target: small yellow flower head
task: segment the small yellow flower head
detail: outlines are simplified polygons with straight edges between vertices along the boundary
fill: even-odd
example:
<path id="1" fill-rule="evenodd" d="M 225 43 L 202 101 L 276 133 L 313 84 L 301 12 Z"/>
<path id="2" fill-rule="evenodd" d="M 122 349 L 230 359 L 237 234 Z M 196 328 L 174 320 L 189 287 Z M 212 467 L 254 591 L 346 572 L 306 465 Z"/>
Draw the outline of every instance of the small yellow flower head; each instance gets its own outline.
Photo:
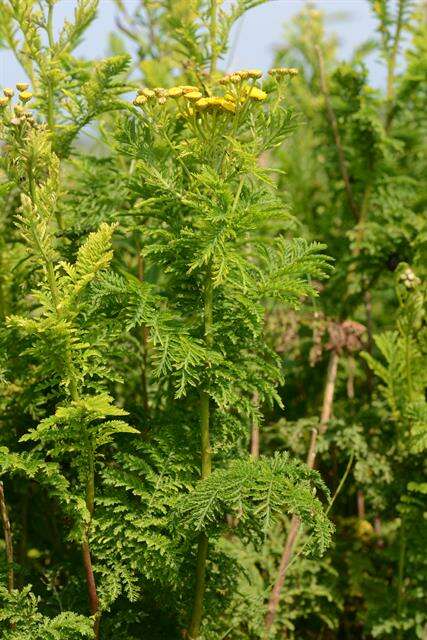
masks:
<path id="1" fill-rule="evenodd" d="M 199 91 L 199 88 L 194 86 L 190 86 L 184 85 L 185 86 L 181 86 L 182 92 L 184 94 L 188 94 L 189 92 L 198 91 Z"/>
<path id="2" fill-rule="evenodd" d="M 21 92 L 25 91 L 29 88 L 29 84 L 24 82 L 18 82 L 17 84 L 16 82 L 16 87 L 19 92 Z"/>
<path id="3" fill-rule="evenodd" d="M 154 94 L 159 98 L 168 96 L 167 95 L 167 91 L 165 88 L 161 87 L 154 88 Z"/>
<path id="4" fill-rule="evenodd" d="M 257 79 L 261 78 L 263 74 L 261 70 L 257 69 L 249 69 L 251 70 L 247 70 L 248 77 L 251 78 Z"/>
<path id="5" fill-rule="evenodd" d="M 0 97 L 0 107 L 1 109 L 5 108 L 8 104 L 9 102 L 9 98 L 7 97 Z"/>
<path id="6" fill-rule="evenodd" d="M 278 67 L 280 68 L 273 68 L 269 70 L 269 74 L 272 76 L 276 77 L 277 79 L 282 77 L 289 76 L 295 76 L 299 73 L 298 69 L 294 68 Z"/>
<path id="7" fill-rule="evenodd" d="M 28 91 L 24 91 L 19 94 L 19 97 L 20 101 L 24 103 L 24 104 L 28 102 L 32 99 L 33 95 L 32 93 Z"/>
<path id="8" fill-rule="evenodd" d="M 21 116 L 25 111 L 24 107 L 22 105 L 18 104 L 17 103 L 14 107 L 14 113 L 19 116 Z"/>
<path id="9" fill-rule="evenodd" d="M 14 94 L 14 90 L 11 88 L 5 88 L 3 92 L 5 97 L 10 98 L 12 98 Z"/>
<path id="10" fill-rule="evenodd" d="M 231 76 L 228 74 L 224 76 L 219 80 L 219 84 L 224 85 L 225 85 L 229 84 L 231 80 L 230 81 Z"/>
<path id="11" fill-rule="evenodd" d="M 175 86 L 177 87 L 173 87 L 168 90 L 168 96 L 172 98 L 178 98 L 182 96 L 183 94 L 183 88 L 180 86 Z"/>
<path id="12" fill-rule="evenodd" d="M 185 98 L 189 100 L 196 101 L 202 98 L 202 93 L 199 91 L 192 91 L 185 94 Z"/>
<path id="13" fill-rule="evenodd" d="M 167 100 L 166 96 L 162 95 L 159 97 L 158 98 L 158 103 L 161 105 L 165 104 Z"/>
<path id="14" fill-rule="evenodd" d="M 236 106 L 234 102 L 224 99 L 221 100 L 221 105 L 222 109 L 229 112 L 234 114 L 236 111 Z"/>
<path id="15" fill-rule="evenodd" d="M 229 78 L 229 82 L 231 82 L 233 84 L 238 84 L 242 81 L 242 77 L 240 73 L 233 73 Z"/>
<path id="16" fill-rule="evenodd" d="M 234 113 L 235 111 L 235 106 L 233 102 L 223 99 L 225 98 L 213 96 L 199 99 L 194 105 L 200 110 L 223 111 Z"/>
<path id="17" fill-rule="evenodd" d="M 264 101 L 267 97 L 267 93 L 256 87 L 245 87 L 245 92 L 248 98 L 258 101 Z"/>
<path id="18" fill-rule="evenodd" d="M 141 107 L 147 102 L 148 98 L 144 95 L 139 95 L 134 99 L 133 104 L 136 106 Z"/>
<path id="19" fill-rule="evenodd" d="M 140 95 L 142 95 L 148 98 L 154 97 L 155 93 L 154 91 L 148 88 L 140 88 L 137 93 Z"/>

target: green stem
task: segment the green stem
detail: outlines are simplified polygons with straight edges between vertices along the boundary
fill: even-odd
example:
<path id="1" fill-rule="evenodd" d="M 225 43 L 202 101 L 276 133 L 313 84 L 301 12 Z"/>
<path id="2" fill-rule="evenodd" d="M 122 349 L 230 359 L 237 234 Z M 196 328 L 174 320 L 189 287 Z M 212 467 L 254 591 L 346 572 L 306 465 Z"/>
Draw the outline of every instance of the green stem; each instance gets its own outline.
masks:
<path id="1" fill-rule="evenodd" d="M 216 70 L 218 56 L 217 45 L 217 0 L 211 0 L 210 31 L 210 38 L 211 58 L 210 73 L 214 74 Z"/>
<path id="2" fill-rule="evenodd" d="M 404 592 L 403 584 L 404 578 L 405 557 L 406 551 L 406 543 L 403 518 L 401 522 L 399 541 L 399 553 L 398 570 L 397 593 L 397 611 L 398 621 L 400 622 L 402 612 L 402 608 Z M 400 628 L 397 636 L 397 640 L 401 640 L 402 636 L 402 632 Z"/>
<path id="3" fill-rule="evenodd" d="M 205 533 L 201 533 L 199 537 L 197 554 L 195 591 L 192 614 L 189 630 L 189 636 L 190 640 L 195 640 L 199 637 L 201 624 L 203 615 L 203 604 L 205 592 L 206 571 L 206 567 L 208 548 L 208 538 Z M 201 439 L 201 479 L 208 477 L 211 473 L 212 467 L 212 454 L 210 444 L 210 402 L 208 393 L 203 390 L 200 393 L 200 417 Z M 205 343 L 208 348 L 212 348 L 213 340 L 212 332 L 213 324 L 213 287 L 211 269 L 210 263 L 206 274 L 204 290 L 204 333 Z"/>
<path id="4" fill-rule="evenodd" d="M 403 25 L 403 13 L 405 2 L 407 0 L 399 0 L 398 11 L 396 22 L 396 27 L 390 55 L 387 66 L 387 100 L 390 104 L 394 97 L 394 82 L 397 57 L 399 46 L 400 37 Z"/>
<path id="5" fill-rule="evenodd" d="M 51 75 L 49 74 L 47 86 L 48 92 L 48 105 L 47 120 L 49 128 L 52 132 L 55 125 L 54 110 L 54 89 L 52 81 Z M 47 29 L 48 41 L 50 50 L 50 60 L 52 60 L 52 50 L 55 45 L 53 29 L 53 3 L 49 1 L 47 20 Z"/>

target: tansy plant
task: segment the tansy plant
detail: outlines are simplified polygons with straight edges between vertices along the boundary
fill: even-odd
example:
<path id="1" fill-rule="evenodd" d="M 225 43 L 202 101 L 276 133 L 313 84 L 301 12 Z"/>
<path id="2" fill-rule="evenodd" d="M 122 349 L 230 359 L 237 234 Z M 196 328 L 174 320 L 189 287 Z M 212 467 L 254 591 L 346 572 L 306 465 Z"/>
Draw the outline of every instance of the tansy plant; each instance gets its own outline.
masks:
<path id="1" fill-rule="evenodd" d="M 292 117 L 281 101 L 281 86 L 289 71 L 275 68 L 263 88 L 260 84 L 260 70 L 237 71 L 220 79 L 207 91 L 201 86 L 181 85 L 169 88 L 140 89 L 134 101 L 135 115 L 124 119 L 118 133 L 119 151 L 135 161 L 130 187 L 139 195 L 132 214 L 140 220 L 142 253 L 146 265 L 154 265 L 161 271 L 156 287 L 113 274 L 102 276 L 95 288 L 101 312 L 130 327 L 141 324 L 149 331 L 157 374 L 162 391 L 161 414 L 171 415 L 179 409 L 183 429 L 188 429 L 201 458 L 201 480 L 187 496 L 178 501 L 178 509 L 189 536 L 199 532 L 195 559 L 193 608 L 188 628 L 189 637 L 198 638 L 201 630 L 210 535 L 214 546 L 227 512 L 235 518 L 234 532 L 246 536 L 252 531 L 266 531 L 285 508 L 298 515 L 312 531 L 321 551 L 328 543 L 331 528 L 310 485 L 319 483 L 316 473 L 284 456 L 269 459 L 226 462 L 238 454 L 247 423 L 258 411 L 251 401 L 255 392 L 262 403 L 277 401 L 275 386 L 282 373 L 263 335 L 265 303 L 271 299 L 295 306 L 303 296 L 316 294 L 307 277 L 324 277 L 329 265 L 318 244 L 289 239 L 290 217 L 277 198 L 268 172 L 258 164 L 259 156 L 280 143 L 292 127 Z M 148 305 L 157 288 L 156 305 L 169 311 L 161 327 Z M 277 230 L 270 238 L 262 237 L 266 225 Z"/>
<path id="2" fill-rule="evenodd" d="M 146 0 L 133 6 L 117 0 L 118 28 L 110 40 L 113 56 L 101 61 L 83 61 L 75 51 L 98 10 L 95 0 L 77 0 L 73 20 L 56 29 L 57 1 L 0 0 L 0 40 L 22 65 L 25 77 L 1 96 L 0 331 L 0 511 L 4 544 L 0 547 L 0 631 L 5 640 L 89 638 L 123 640 L 191 640 L 359 637 L 363 623 L 372 637 L 422 637 L 421 577 L 420 537 L 411 525 L 420 517 L 424 492 L 420 455 L 425 447 L 423 271 L 423 195 L 416 189 L 425 168 L 420 135 L 423 109 L 424 31 L 409 20 L 410 2 L 398 1 L 395 13 L 386 1 L 371 3 L 380 25 L 379 50 L 387 66 L 386 95 L 369 88 L 360 50 L 348 65 L 337 65 L 335 41 L 325 35 L 321 15 L 310 6 L 298 16 L 270 71 L 233 69 L 230 33 L 237 20 L 263 0 Z M 413 40 L 407 71 L 398 82 L 398 56 L 406 23 L 411 25 Z M 323 559 L 318 559 L 330 545 L 332 507 L 340 541 Z M 316 465 L 335 495 L 327 507 L 329 494 Z"/>

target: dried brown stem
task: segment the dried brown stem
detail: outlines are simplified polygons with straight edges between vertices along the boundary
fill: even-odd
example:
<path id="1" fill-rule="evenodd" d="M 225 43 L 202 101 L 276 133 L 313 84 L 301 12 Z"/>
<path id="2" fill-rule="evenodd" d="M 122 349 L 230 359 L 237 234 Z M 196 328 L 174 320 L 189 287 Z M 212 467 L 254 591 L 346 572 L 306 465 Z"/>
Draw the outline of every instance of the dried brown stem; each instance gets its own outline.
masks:
<path id="1" fill-rule="evenodd" d="M 11 526 L 4 494 L 4 487 L 2 482 L 0 482 L 0 510 L 3 527 L 5 544 L 7 565 L 7 587 L 10 594 L 14 588 L 14 566 L 13 547 Z"/>
<path id="2" fill-rule="evenodd" d="M 265 621 L 266 638 L 270 629 L 274 622 L 276 616 L 280 601 L 281 594 L 285 580 L 288 567 L 291 560 L 294 548 L 301 524 L 300 520 L 297 516 L 293 516 L 288 534 L 280 562 L 277 577 L 269 598 L 268 609 Z M 317 449 L 317 443 L 318 433 L 323 434 L 326 430 L 332 414 L 333 401 L 335 388 L 339 356 L 337 352 L 333 349 L 330 356 L 327 373 L 321 415 L 319 431 L 313 428 L 310 443 L 309 450 L 307 456 L 307 466 L 312 469 L 315 464 Z"/>
<path id="3" fill-rule="evenodd" d="M 323 57 L 320 47 L 316 45 L 315 48 L 318 59 L 321 90 L 325 101 L 326 111 L 329 123 L 331 127 L 338 156 L 340 170 L 344 185 L 350 209 L 356 221 L 360 219 L 360 212 L 355 202 L 352 190 L 343 147 L 339 131 L 338 124 L 335 112 L 333 108 L 328 88 Z"/>
<path id="4" fill-rule="evenodd" d="M 95 616 L 94 629 L 94 634 L 95 640 L 98 640 L 99 636 L 100 615 L 99 602 L 92 563 L 89 543 L 86 534 L 85 534 L 82 545 L 83 564 L 85 569 L 87 589 L 88 589 L 89 603 L 90 611 L 91 615 Z"/>

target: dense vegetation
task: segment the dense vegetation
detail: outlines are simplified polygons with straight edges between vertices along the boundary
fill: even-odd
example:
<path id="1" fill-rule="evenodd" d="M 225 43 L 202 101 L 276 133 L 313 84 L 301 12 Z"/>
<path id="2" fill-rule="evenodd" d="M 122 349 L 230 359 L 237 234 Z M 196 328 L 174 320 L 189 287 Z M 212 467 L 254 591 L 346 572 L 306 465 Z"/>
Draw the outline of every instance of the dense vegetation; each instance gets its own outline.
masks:
<path id="1" fill-rule="evenodd" d="M 287 27 L 269 71 L 226 69 L 233 24 L 264 0 L 143 0 L 130 7 L 117 0 L 117 30 L 110 38 L 111 57 L 94 62 L 74 53 L 96 15 L 98 0 L 75 0 L 75 19 L 54 30 L 56 0 L 0 0 L 0 46 L 14 53 L 23 73 L 0 99 L 0 580 L 0 633 L 5 640 L 175 640 L 238 640 L 427 639 L 427 543 L 425 453 L 427 448 L 425 283 L 427 230 L 426 219 L 427 30 L 424 4 L 407 0 L 370 1 L 378 26 L 377 38 L 360 47 L 348 62 L 340 62 L 336 39 L 315 7 L 308 4 Z M 369 85 L 366 57 L 373 56 L 386 67 L 386 87 L 380 90 Z"/>

